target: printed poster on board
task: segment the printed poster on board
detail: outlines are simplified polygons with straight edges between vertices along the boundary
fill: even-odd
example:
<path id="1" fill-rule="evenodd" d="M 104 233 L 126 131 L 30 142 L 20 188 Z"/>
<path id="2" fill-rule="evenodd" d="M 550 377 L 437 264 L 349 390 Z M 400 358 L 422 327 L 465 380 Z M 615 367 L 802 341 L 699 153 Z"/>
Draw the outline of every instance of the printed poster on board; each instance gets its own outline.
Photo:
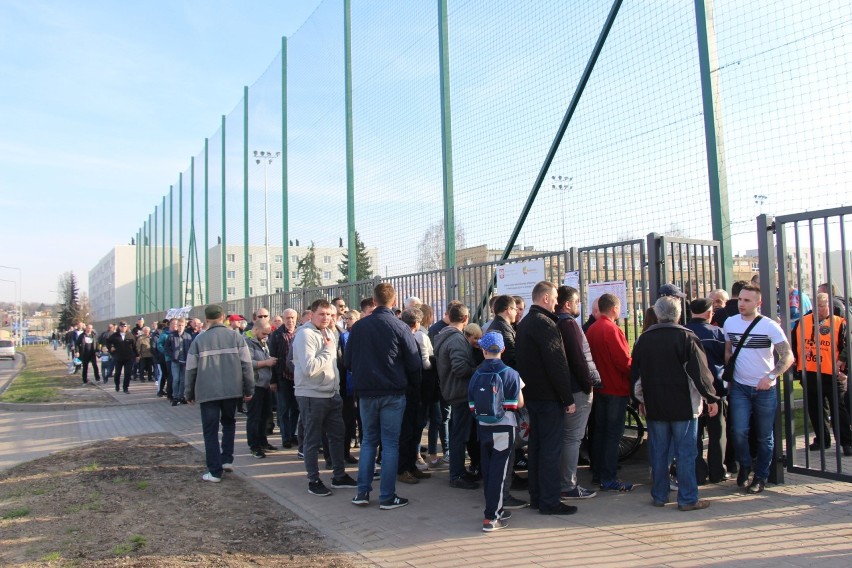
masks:
<path id="1" fill-rule="evenodd" d="M 523 298 L 525 303 L 524 316 L 528 311 L 532 303 L 532 290 L 537 283 L 545 279 L 545 270 L 544 259 L 540 258 L 534 260 L 514 262 L 497 266 L 497 294 L 519 296 Z"/>
<path id="2" fill-rule="evenodd" d="M 626 285 L 626 281 L 607 281 L 609 282 L 591 283 L 587 285 L 588 307 L 586 315 L 588 317 L 591 313 L 591 307 L 594 301 L 605 293 L 609 293 L 614 295 L 620 299 L 620 318 L 625 318 L 628 316 L 629 306 L 627 300 Z"/>

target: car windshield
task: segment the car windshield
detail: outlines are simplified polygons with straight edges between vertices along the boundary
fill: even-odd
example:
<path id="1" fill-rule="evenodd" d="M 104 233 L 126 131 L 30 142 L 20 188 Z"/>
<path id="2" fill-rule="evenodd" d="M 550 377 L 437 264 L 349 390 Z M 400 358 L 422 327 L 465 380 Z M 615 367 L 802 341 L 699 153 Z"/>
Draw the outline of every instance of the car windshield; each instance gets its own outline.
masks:
<path id="1" fill-rule="evenodd" d="M 0 347 L 12 347 L 13 345 L 12 341 L 10 340 L 0 340 Z"/>

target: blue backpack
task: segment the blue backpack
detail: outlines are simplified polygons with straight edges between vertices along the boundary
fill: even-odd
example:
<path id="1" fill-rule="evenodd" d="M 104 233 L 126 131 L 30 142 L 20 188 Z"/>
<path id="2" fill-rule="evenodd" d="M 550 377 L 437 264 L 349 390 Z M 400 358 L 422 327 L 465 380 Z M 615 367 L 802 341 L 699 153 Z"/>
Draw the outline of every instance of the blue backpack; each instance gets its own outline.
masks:
<path id="1" fill-rule="evenodd" d="M 477 371 L 469 384 L 470 405 L 476 419 L 481 423 L 492 424 L 499 422 L 505 416 L 503 382 L 502 374 L 505 368 L 499 372 L 483 371 Z"/>

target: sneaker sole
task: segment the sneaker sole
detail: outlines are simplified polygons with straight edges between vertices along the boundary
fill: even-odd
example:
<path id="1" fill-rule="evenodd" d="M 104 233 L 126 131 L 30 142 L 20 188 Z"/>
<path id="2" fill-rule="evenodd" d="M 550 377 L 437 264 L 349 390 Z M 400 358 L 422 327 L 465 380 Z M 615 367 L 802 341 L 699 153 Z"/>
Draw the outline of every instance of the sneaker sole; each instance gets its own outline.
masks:
<path id="1" fill-rule="evenodd" d="M 326 497 L 330 496 L 333 494 L 331 492 L 323 493 L 319 493 L 312 491 L 309 488 L 308 493 L 315 496 Z"/>
<path id="2" fill-rule="evenodd" d="M 363 507 L 369 506 L 369 501 L 354 501 L 353 499 L 352 504 L 356 506 Z"/>
<path id="3" fill-rule="evenodd" d="M 383 510 L 390 510 L 403 507 L 408 505 L 408 503 L 401 503 L 403 504 L 382 505 L 380 505 L 380 509 Z"/>
<path id="4" fill-rule="evenodd" d="M 332 483 L 331 487 L 335 489 L 357 489 L 358 487 L 357 483 L 355 484 L 344 484 L 340 485 Z"/>

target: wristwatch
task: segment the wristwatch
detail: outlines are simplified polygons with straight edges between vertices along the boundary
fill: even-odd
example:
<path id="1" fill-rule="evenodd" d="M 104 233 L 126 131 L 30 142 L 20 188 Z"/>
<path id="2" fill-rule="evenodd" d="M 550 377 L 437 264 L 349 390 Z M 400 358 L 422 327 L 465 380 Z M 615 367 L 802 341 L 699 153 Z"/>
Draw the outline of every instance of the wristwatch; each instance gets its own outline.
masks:
<path id="1" fill-rule="evenodd" d="M 774 381 L 776 378 L 778 376 L 773 373 L 770 373 L 766 376 L 768 377 L 770 381 Z"/>

